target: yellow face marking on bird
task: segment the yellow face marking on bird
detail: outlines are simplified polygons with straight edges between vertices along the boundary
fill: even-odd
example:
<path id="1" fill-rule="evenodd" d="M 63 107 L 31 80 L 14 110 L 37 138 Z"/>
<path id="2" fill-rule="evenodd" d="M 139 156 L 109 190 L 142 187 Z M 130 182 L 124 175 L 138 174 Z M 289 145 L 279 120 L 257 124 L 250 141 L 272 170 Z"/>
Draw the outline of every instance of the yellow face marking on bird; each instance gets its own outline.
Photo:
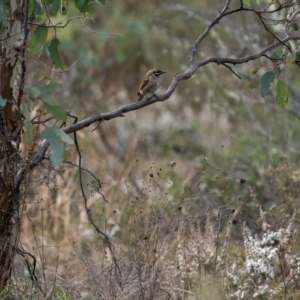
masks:
<path id="1" fill-rule="evenodd" d="M 159 76 L 165 73 L 166 73 L 166 72 L 159 70 L 155 70 L 154 73 L 155 76 Z"/>

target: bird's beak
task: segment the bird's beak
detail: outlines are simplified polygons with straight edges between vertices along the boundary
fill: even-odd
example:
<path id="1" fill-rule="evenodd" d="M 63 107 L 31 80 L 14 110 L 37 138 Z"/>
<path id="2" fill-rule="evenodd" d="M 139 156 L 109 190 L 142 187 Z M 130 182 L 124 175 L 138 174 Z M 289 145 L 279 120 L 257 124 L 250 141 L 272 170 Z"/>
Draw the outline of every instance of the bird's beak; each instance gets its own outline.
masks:
<path id="1" fill-rule="evenodd" d="M 161 74 L 167 73 L 163 71 L 162 70 Z"/>

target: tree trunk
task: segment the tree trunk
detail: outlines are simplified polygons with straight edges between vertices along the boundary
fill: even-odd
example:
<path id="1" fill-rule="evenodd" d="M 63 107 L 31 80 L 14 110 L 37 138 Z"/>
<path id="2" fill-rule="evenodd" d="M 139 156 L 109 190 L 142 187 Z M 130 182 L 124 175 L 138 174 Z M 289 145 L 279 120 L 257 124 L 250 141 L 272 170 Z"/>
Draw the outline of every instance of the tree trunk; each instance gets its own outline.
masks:
<path id="1" fill-rule="evenodd" d="M 19 106 L 22 96 L 22 89 L 24 78 L 24 68 L 22 68 L 22 64 L 24 52 L 23 46 L 24 30 L 22 32 L 22 26 L 26 19 L 25 8 L 25 0 L 10 0 L 7 13 L 8 19 L 8 25 L 6 37 L 2 42 L 0 51 L 1 55 L 1 61 L 0 82 L 1 86 L 0 91 L 2 98 L 7 101 L 5 106 L 0 111 L 0 292 L 4 289 L 11 275 L 13 261 L 18 246 L 22 204 L 26 200 L 22 196 L 19 188 L 15 188 L 14 179 L 18 171 L 19 152 L 19 148 L 22 126 L 22 119 L 17 107 Z"/>

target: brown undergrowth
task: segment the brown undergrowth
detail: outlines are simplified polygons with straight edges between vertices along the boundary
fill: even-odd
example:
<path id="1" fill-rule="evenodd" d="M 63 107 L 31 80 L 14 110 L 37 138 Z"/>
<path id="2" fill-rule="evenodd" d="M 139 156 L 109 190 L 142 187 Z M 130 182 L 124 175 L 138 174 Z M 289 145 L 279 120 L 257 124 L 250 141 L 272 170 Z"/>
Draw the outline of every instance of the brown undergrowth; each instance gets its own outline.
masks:
<path id="1" fill-rule="evenodd" d="M 186 173 L 179 163 L 152 160 L 149 164 L 131 154 L 122 171 L 108 168 L 98 167 L 102 185 L 101 193 L 96 189 L 92 178 L 86 173 L 83 178 L 91 215 L 96 225 L 108 235 L 108 240 L 97 234 L 88 221 L 82 197 L 78 190 L 78 168 L 68 164 L 60 168 L 46 163 L 41 174 L 37 168 L 30 176 L 31 184 L 28 190 L 26 213 L 23 224 L 20 248 L 22 254 L 16 260 L 10 294 L 26 299 L 249 299 L 297 299 L 299 292 L 300 258 L 298 248 L 299 215 L 297 209 L 298 173 L 291 169 L 287 162 L 277 169 L 269 168 L 266 178 L 266 188 L 276 183 L 277 190 L 273 205 L 261 207 L 258 200 L 260 191 L 235 174 L 229 174 L 211 166 L 206 158 Z"/>

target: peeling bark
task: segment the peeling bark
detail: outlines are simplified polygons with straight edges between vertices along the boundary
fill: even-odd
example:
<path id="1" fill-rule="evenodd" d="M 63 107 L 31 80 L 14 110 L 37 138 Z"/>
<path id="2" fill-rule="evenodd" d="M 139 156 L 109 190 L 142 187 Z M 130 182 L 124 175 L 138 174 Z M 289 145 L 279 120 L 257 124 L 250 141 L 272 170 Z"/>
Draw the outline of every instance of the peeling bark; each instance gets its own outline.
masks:
<path id="1" fill-rule="evenodd" d="M 18 171 L 19 147 L 22 125 L 22 120 L 21 115 L 17 108 L 16 104 L 19 97 L 19 90 L 21 74 L 21 65 L 20 52 L 15 50 L 15 45 L 22 37 L 22 26 L 23 26 L 25 2 L 22 0 L 13 0 L 9 1 L 8 26 L 6 37 L 2 43 L 2 63 L 0 75 L 0 82 L 1 86 L 0 91 L 2 98 L 7 101 L 6 105 L 0 112 L 0 292 L 4 289 L 11 275 L 12 266 L 18 243 L 20 230 L 20 214 L 22 206 L 22 201 L 20 189 L 15 187 L 14 182 L 14 178 Z"/>

